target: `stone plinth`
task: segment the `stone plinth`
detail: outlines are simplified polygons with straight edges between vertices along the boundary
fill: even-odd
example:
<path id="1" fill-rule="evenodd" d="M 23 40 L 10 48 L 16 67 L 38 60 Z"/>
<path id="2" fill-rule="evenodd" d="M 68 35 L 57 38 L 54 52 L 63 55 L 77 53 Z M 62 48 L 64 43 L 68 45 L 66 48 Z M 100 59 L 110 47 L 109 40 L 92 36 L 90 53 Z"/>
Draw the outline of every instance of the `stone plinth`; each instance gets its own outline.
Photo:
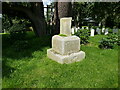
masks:
<path id="1" fill-rule="evenodd" d="M 69 36 L 67 37 L 56 35 L 52 37 L 52 49 L 56 52 L 62 55 L 65 55 L 77 52 L 80 50 L 80 38 L 76 36 Z"/>
<path id="2" fill-rule="evenodd" d="M 81 51 L 67 55 L 61 55 L 57 53 L 53 50 L 52 49 L 48 49 L 47 52 L 47 56 L 51 59 L 61 64 L 65 64 L 63 63 L 67 64 L 75 62 L 78 62 L 84 59 L 85 57 L 85 52 Z"/>
<path id="3" fill-rule="evenodd" d="M 60 34 L 64 34 L 68 36 L 71 36 L 71 30 L 72 32 L 71 27 L 71 22 L 72 18 L 71 17 L 67 18 L 69 17 L 65 18 L 61 18 L 60 21 Z"/>

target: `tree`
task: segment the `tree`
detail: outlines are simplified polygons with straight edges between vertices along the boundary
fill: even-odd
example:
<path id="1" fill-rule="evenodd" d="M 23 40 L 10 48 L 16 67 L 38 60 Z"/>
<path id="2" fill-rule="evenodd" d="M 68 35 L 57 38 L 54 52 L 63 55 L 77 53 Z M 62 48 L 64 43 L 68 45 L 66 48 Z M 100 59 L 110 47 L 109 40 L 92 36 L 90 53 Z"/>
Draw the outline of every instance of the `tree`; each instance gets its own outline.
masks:
<path id="1" fill-rule="evenodd" d="M 3 13 L 8 14 L 8 16 L 13 16 L 18 15 L 16 16 L 21 17 L 25 16 L 24 17 L 29 19 L 32 23 L 34 31 L 37 36 L 41 36 L 46 34 L 46 24 L 44 14 L 43 2 L 37 2 L 25 3 L 21 3 L 23 2 L 19 3 L 18 2 L 16 3 L 8 3 L 4 2 L 3 5 Z"/>
<path id="2" fill-rule="evenodd" d="M 76 19 L 77 25 L 78 23 L 83 21 L 83 17 L 84 18 L 92 17 L 97 23 L 100 23 L 104 26 L 109 27 L 113 27 L 114 25 L 119 26 L 119 23 L 120 19 L 119 21 L 120 15 L 119 11 L 120 7 L 119 2 L 75 2 L 74 5 L 73 12 L 74 16 L 73 14 L 75 21 Z M 77 19 L 78 17 L 78 21 Z"/>
<path id="3" fill-rule="evenodd" d="M 67 17 L 71 17 L 72 15 L 72 5 L 70 1 L 71 1 L 71 0 L 68 2 L 59 2 L 60 1 L 58 0 L 58 2 L 56 2 L 55 5 L 55 11 L 54 15 L 55 25 L 55 32 L 53 33 L 58 34 L 59 34 L 60 30 L 60 18 Z"/>

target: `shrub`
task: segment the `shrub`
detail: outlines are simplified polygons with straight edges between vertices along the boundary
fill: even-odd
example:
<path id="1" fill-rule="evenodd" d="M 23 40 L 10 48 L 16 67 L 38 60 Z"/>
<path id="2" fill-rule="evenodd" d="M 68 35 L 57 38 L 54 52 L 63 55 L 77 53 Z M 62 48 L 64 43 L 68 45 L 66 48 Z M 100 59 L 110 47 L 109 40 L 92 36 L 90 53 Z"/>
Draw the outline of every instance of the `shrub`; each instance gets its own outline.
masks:
<path id="1" fill-rule="evenodd" d="M 110 39 L 111 40 L 113 44 L 118 44 L 119 40 L 118 39 L 118 35 L 114 34 L 108 34 L 107 39 Z"/>
<path id="2" fill-rule="evenodd" d="M 112 49 L 114 44 L 113 44 L 111 39 L 103 38 L 102 39 L 100 42 L 99 48 L 106 49 Z"/>
<path id="3" fill-rule="evenodd" d="M 85 29 L 82 29 L 78 30 L 76 33 L 75 31 L 75 35 L 79 37 L 80 38 L 80 42 L 81 44 L 85 44 L 89 43 L 88 39 L 89 41 L 89 30 Z"/>
<path id="4" fill-rule="evenodd" d="M 6 30 L 7 32 L 10 27 L 12 25 L 10 24 L 10 20 L 7 15 L 3 14 L 2 21 L 2 30 Z M 5 31 L 1 31 L 3 32 Z"/>
<path id="5" fill-rule="evenodd" d="M 110 49 L 114 48 L 114 45 L 120 45 L 120 41 L 118 40 L 118 36 L 115 34 L 107 34 L 109 35 L 105 38 L 102 38 L 101 42 L 100 40 L 100 44 L 99 47 L 103 49 Z"/>
<path id="6" fill-rule="evenodd" d="M 29 48 L 29 44 L 28 41 L 24 40 L 25 41 L 16 41 L 15 44 L 14 42 L 12 46 L 15 51 L 22 51 L 28 48 Z"/>
<path id="7" fill-rule="evenodd" d="M 25 39 L 26 33 L 25 29 L 25 25 L 23 24 L 17 24 L 19 23 L 15 24 L 11 27 L 10 26 L 9 32 L 10 30 L 10 39 L 13 40 L 21 40 Z"/>

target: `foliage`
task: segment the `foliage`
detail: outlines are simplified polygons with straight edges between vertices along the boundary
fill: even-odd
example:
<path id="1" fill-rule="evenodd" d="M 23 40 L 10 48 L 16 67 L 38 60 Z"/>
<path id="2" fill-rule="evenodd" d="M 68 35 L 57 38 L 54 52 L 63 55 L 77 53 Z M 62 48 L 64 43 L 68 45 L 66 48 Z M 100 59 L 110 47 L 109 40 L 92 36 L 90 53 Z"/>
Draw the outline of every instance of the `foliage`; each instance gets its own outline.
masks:
<path id="1" fill-rule="evenodd" d="M 35 36 L 30 36 L 35 34 L 30 34 L 28 38 L 27 39 L 32 47 L 28 49 L 21 52 L 17 52 L 12 50 L 11 45 L 7 42 L 9 41 L 4 41 L 3 46 L 7 46 L 3 48 L 2 64 L 2 82 L 3 88 L 62 88 L 111 88 L 117 88 L 118 86 L 118 49 L 116 48 L 111 50 L 107 49 L 108 50 L 102 50 L 96 47 L 96 44 L 97 46 L 99 40 L 105 36 L 103 35 L 95 35 L 94 37 L 90 37 L 90 43 L 86 45 L 81 45 L 81 50 L 85 51 L 86 55 L 86 57 L 83 61 L 70 64 L 64 64 L 62 65 L 52 60 L 47 57 L 46 52 L 50 47 L 50 38 L 48 35 L 47 37 L 35 38 Z"/>
<path id="2" fill-rule="evenodd" d="M 113 45 L 115 45 L 111 42 L 113 42 L 111 39 L 103 38 L 102 39 L 100 42 L 100 43 L 99 47 L 103 49 L 113 49 Z"/>
<path id="3" fill-rule="evenodd" d="M 89 43 L 88 39 L 89 41 L 89 30 L 85 29 L 82 29 L 78 30 L 76 33 L 75 31 L 75 35 L 79 37 L 80 38 L 80 42 L 81 44 L 85 44 Z"/>
<path id="4" fill-rule="evenodd" d="M 101 42 L 100 40 L 100 44 L 99 47 L 105 49 L 113 49 L 115 44 L 118 45 L 119 45 L 119 43 L 118 36 L 115 34 L 107 34 L 109 35 L 105 38 L 102 38 Z"/>
<path id="5" fill-rule="evenodd" d="M 19 24 L 18 23 L 14 24 L 11 28 L 10 26 L 9 32 L 10 30 L 10 37 L 9 38 L 14 41 L 15 40 L 21 40 L 25 39 L 26 33 L 24 24 Z"/>
<path id="6" fill-rule="evenodd" d="M 10 20 L 7 15 L 3 14 L 2 21 L 2 30 L 9 30 L 10 26 L 11 26 L 10 21 Z"/>
<path id="7" fill-rule="evenodd" d="M 118 41 L 118 35 L 116 34 L 108 34 L 107 39 L 113 40 L 112 41 L 113 44 L 118 44 L 119 39 Z"/>
<path id="8" fill-rule="evenodd" d="M 118 2 L 91 2 L 93 3 L 89 2 L 83 2 L 85 3 L 81 2 L 75 2 L 74 5 L 73 10 L 73 14 L 75 15 L 73 15 L 75 19 L 76 22 L 77 20 L 77 23 L 82 22 L 83 22 L 83 18 L 93 17 L 91 18 L 96 21 L 98 23 L 100 23 L 105 26 L 111 27 L 112 28 L 115 24 L 118 28 L 119 27 L 120 15 L 119 11 L 120 7 L 120 6 Z"/>

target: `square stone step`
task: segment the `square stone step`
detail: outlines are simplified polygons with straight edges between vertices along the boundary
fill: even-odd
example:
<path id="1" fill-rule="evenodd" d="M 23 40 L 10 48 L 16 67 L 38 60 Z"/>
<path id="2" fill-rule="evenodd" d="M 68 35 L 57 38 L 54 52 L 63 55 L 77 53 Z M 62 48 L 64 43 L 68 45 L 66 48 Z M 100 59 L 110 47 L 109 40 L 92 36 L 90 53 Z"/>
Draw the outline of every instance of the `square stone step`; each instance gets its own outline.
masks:
<path id="1" fill-rule="evenodd" d="M 58 53 L 62 55 L 65 55 L 73 53 L 80 51 L 80 38 L 76 36 L 69 36 L 67 37 L 56 35 L 52 37 L 52 49 Z"/>
<path id="2" fill-rule="evenodd" d="M 67 64 L 75 62 L 78 62 L 84 59 L 85 57 L 85 52 L 81 51 L 74 53 L 73 53 L 69 55 L 60 55 L 60 54 L 55 52 L 54 50 L 50 49 L 48 49 L 47 52 L 47 56 L 51 59 L 61 64 Z"/>

